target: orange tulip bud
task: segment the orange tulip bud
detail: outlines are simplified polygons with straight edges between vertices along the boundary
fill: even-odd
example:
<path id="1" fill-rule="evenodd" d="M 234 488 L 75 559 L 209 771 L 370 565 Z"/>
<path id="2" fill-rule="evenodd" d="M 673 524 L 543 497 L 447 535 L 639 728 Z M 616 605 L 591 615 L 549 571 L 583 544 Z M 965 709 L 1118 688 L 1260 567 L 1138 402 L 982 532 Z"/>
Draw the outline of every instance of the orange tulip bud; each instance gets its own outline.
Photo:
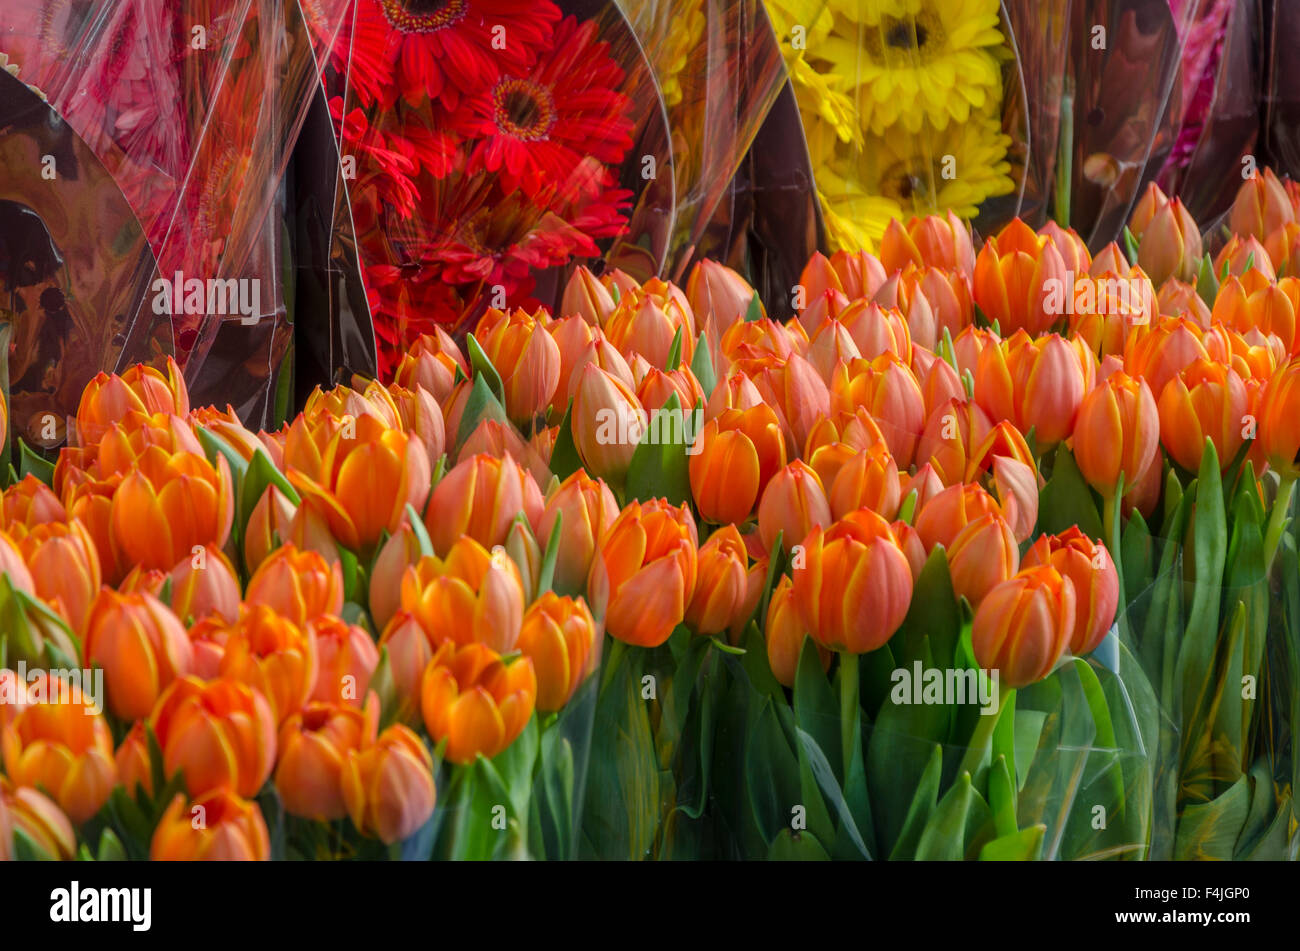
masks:
<path id="1" fill-rule="evenodd" d="M 721 633 L 731 627 L 744 607 L 748 593 L 748 558 L 744 542 L 734 524 L 729 524 L 715 532 L 699 549 L 697 563 L 697 579 L 693 595 L 686 612 L 685 620 L 697 634 L 708 636 Z"/>
<path id="2" fill-rule="evenodd" d="M 506 314 L 490 309 L 480 321 L 478 336 L 484 351 L 500 375 L 504 387 L 505 407 L 511 419 L 521 423 L 530 420 L 549 405 L 560 381 L 561 356 L 559 347 L 545 326 L 548 319 L 544 310 L 533 316 L 520 308 Z"/>
<path id="3" fill-rule="evenodd" d="M 319 481 L 292 469 L 288 473 L 290 480 L 304 497 L 304 503 L 318 509 L 328 522 L 331 533 L 346 547 L 355 551 L 368 551 L 377 543 L 383 531 L 396 532 L 408 504 L 421 511 L 430 492 L 431 466 L 424 444 L 413 435 L 389 427 L 376 416 L 366 414 L 351 418 L 332 436 L 321 458 Z"/>
<path id="4" fill-rule="evenodd" d="M 1017 689 L 1041 680 L 1051 672 L 1067 647 L 1075 627 L 1076 597 L 1072 582 L 1051 565 L 1037 565 L 1023 570 L 1010 579 L 998 585 L 984 598 L 975 614 L 972 631 L 973 652 L 979 667 L 998 670 L 1002 684 Z"/>
<path id="5" fill-rule="evenodd" d="M 991 321 L 996 321 L 1004 334 L 1023 328 L 1033 336 L 1047 330 L 1059 316 L 1044 306 L 1045 298 L 1056 287 L 1065 288 L 1067 276 L 1064 261 L 1053 240 L 1036 235 L 1017 217 L 994 238 L 989 239 L 979 253 L 975 264 L 973 285 L 975 301 Z"/>
<path id="6" fill-rule="evenodd" d="M 974 272 L 975 256 L 968 226 L 949 210 L 946 217 L 935 215 L 911 218 L 905 229 L 896 219 L 891 220 L 881 241 L 880 260 L 887 273 L 898 270 L 910 263 L 961 271 L 969 277 Z"/>
<path id="7" fill-rule="evenodd" d="M 822 484 L 815 471 L 803 461 L 796 460 L 777 472 L 764 491 L 758 507 L 758 522 L 760 536 L 767 551 L 773 553 L 779 532 L 782 536 L 782 547 L 788 552 L 815 527 L 829 525 L 832 520 L 832 512 Z"/>
<path id="8" fill-rule="evenodd" d="M 539 518 L 543 503 L 541 493 L 532 477 L 508 453 L 502 458 L 479 454 L 456 465 L 436 486 L 424 515 L 425 525 L 436 552 L 448 553 L 460 536 L 467 535 L 486 548 L 504 544 L 516 515 L 522 512 L 531 520 Z"/>
<path id="9" fill-rule="evenodd" d="M 1159 418 L 1155 402 L 1145 380 L 1132 377 L 1121 371 L 1113 374 L 1084 397 L 1080 406 L 1073 438 L 1075 458 L 1085 479 L 1102 495 L 1113 494 L 1122 472 L 1125 486 L 1130 487 L 1138 483 L 1159 456 Z"/>
<path id="10" fill-rule="evenodd" d="M 368 631 L 356 625 L 349 624 L 337 617 L 321 616 L 307 623 L 308 633 L 314 638 L 318 670 L 310 701 L 358 706 L 362 703 L 364 692 L 379 662 L 378 650 Z"/>
<path id="11" fill-rule="evenodd" d="M 342 771 L 341 781 L 344 803 L 354 826 L 364 835 L 378 838 L 387 845 L 410 837 L 426 823 L 433 812 L 436 800 L 432 757 L 418 736 L 405 726 L 394 724 L 383 731 L 374 744 L 360 751 L 349 750 Z"/>
<path id="12" fill-rule="evenodd" d="M 791 354 L 787 359 L 767 361 L 752 374 L 753 382 L 765 401 L 777 414 L 787 447 L 802 447 L 816 424 L 830 412 L 830 391 L 810 363 L 796 354 Z"/>
<path id="13" fill-rule="evenodd" d="M 513 650 L 519 634 L 525 601 L 523 582 L 519 569 L 502 548 L 490 552 L 468 536 L 461 536 L 442 560 L 432 555 L 423 557 L 404 574 L 401 582 L 400 601 L 402 611 L 413 613 L 434 644 L 449 640 L 458 644 L 483 643 L 502 653 Z"/>
<path id="14" fill-rule="evenodd" d="M 71 860 L 75 857 L 77 845 L 75 832 L 71 823 L 55 802 L 39 791 L 30 787 L 16 787 L 0 775 L 0 861 L 13 860 L 12 847 L 16 830 L 22 830 L 43 854 L 54 860 Z"/>
<path id="15" fill-rule="evenodd" d="M 1227 469 L 1243 444 L 1248 422 L 1246 418 L 1250 408 L 1245 384 L 1232 368 L 1207 360 L 1198 360 L 1167 383 L 1158 403 L 1161 442 L 1174 460 L 1190 472 L 1198 472 L 1207 437 L 1214 443 L 1221 468 Z"/>
<path id="16" fill-rule="evenodd" d="M 629 360 L 633 353 L 639 353 L 656 366 L 665 366 L 678 328 L 682 332 L 681 361 L 689 364 L 693 356 L 695 344 L 695 326 L 693 313 L 685 295 L 673 285 L 655 278 L 621 296 L 604 328 L 611 343 Z"/>
<path id="17" fill-rule="evenodd" d="M 839 519 L 854 510 L 865 507 L 888 519 L 894 519 L 901 502 L 901 487 L 898 476 L 898 467 L 882 442 L 859 452 L 840 469 L 830 487 L 829 500 L 833 517 Z"/>
<path id="18" fill-rule="evenodd" d="M 607 631 L 616 638 L 636 646 L 655 647 L 667 640 L 676 626 L 682 622 L 694 592 L 697 574 L 697 530 L 690 512 L 660 499 L 630 503 L 619 515 L 599 543 L 588 580 L 589 599 L 597 617 L 603 617 Z"/>
<path id="19" fill-rule="evenodd" d="M 262 563 L 249 581 L 246 596 L 247 604 L 268 606 L 300 627 L 321 615 L 336 615 L 342 613 L 344 596 L 341 566 L 337 562 L 331 565 L 315 551 L 301 551 L 292 545 L 283 545 Z"/>
<path id="20" fill-rule="evenodd" d="M 229 789 L 213 789 L 199 796 L 189 805 L 181 793 L 175 796 L 155 829 L 151 843 L 150 858 L 154 861 L 270 861 L 270 836 L 258 803 L 240 797 Z"/>
<path id="21" fill-rule="evenodd" d="M 373 694 L 364 709 L 325 703 L 312 703 L 290 717 L 281 726 L 278 738 L 278 760 L 275 773 L 275 786 L 288 813 L 318 822 L 328 822 L 343 818 L 347 813 L 342 786 L 342 772 L 349 753 L 366 749 L 376 742 L 379 707 Z"/>
<path id="22" fill-rule="evenodd" d="M 547 590 L 526 610 L 517 647 L 524 656 L 532 660 L 537 681 L 536 705 L 538 710 L 545 713 L 559 710 L 567 704 L 587 676 L 594 671 L 597 662 L 600 633 L 583 598 L 561 597 Z"/>
<path id="23" fill-rule="evenodd" d="M 463 356 L 451 337 L 439 328 L 435 328 L 434 334 L 421 336 L 412 344 L 394 372 L 394 383 L 409 389 L 420 387 L 427 391 L 441 404 L 451 392 L 458 368 L 465 378 L 470 377 L 470 370 Z"/>
<path id="24" fill-rule="evenodd" d="M 794 570 L 793 595 L 804 624 L 817 642 L 828 649 L 859 653 L 869 652 L 885 644 L 902 623 L 913 595 L 910 565 L 885 524 L 882 535 L 862 529 L 860 522 L 845 519 L 824 532 L 818 525 L 804 541 L 804 567 Z"/>
<path id="25" fill-rule="evenodd" d="M 77 429 L 81 445 L 94 445 L 113 423 L 121 422 L 132 411 L 148 414 L 163 413 L 184 416 L 189 413 L 189 400 L 183 377 L 175 361 L 168 357 L 165 374 L 154 368 L 141 364 L 133 365 L 121 375 L 98 373 L 83 390 L 77 413 Z"/>
<path id="26" fill-rule="evenodd" d="M 704 519 L 719 524 L 745 521 L 765 487 L 777 470 L 785 464 L 785 447 L 777 415 L 765 403 L 745 410 L 727 410 L 705 424 L 696 442 L 697 452 L 689 457 L 688 467 L 692 491 L 699 512 Z"/>
<path id="27" fill-rule="evenodd" d="M 1059 535 L 1044 535 L 1039 537 L 1026 554 L 1022 564 L 1026 568 L 1038 565 L 1051 565 L 1073 584 L 1076 598 L 1076 619 L 1067 647 L 1073 655 L 1082 656 L 1096 649 L 1109 631 L 1118 605 L 1118 573 L 1105 546 L 1087 537 L 1075 525 Z"/>
<path id="28" fill-rule="evenodd" d="M 783 575 L 772 592 L 768 605 L 768 612 L 764 630 L 769 666 L 774 676 L 782 685 L 793 688 L 803 643 L 808 633 L 794 598 L 791 578 Z M 832 652 L 814 641 L 824 671 L 829 669 Z"/>
<path id="29" fill-rule="evenodd" d="M 1019 331 L 998 346 L 987 347 L 980 353 L 975 376 L 975 399 L 995 419 L 1007 419 L 1024 434 L 1033 429 L 1036 442 L 1042 446 L 1052 446 L 1071 435 L 1080 402 L 1095 383 L 1095 358 L 1084 347 L 1055 334 L 1033 339 Z"/>
<path id="30" fill-rule="evenodd" d="M 954 591 L 959 597 L 965 597 L 973 606 L 977 606 L 994 586 L 1006 580 L 1016 573 L 1020 561 L 1016 538 L 1009 524 L 1000 515 L 989 513 L 969 522 L 955 536 L 947 553 Z"/>
<path id="31" fill-rule="evenodd" d="M 647 416 L 634 392 L 615 376 L 589 362 L 581 371 L 572 409 L 571 424 L 576 447 L 587 469 L 602 478 L 621 484 L 631 463 L 632 456 L 648 425 Z"/>
<path id="32" fill-rule="evenodd" d="M 928 553 L 938 544 L 950 550 L 956 537 L 967 524 L 989 514 L 1002 515 L 1001 508 L 996 500 L 983 488 L 977 484 L 963 484 L 959 483 L 939 491 L 923 504 L 918 504 L 914 525 Z"/>
<path id="33" fill-rule="evenodd" d="M 724 265 L 709 259 L 701 259 L 692 269 L 686 287 L 686 295 L 701 330 L 711 328 L 719 336 L 733 324 L 744 319 L 755 293 L 754 289 L 735 271 Z M 760 302 L 760 312 L 764 318 L 766 314 Z"/>
<path id="34" fill-rule="evenodd" d="M 220 666 L 220 675 L 252 685 L 267 699 L 279 723 L 303 707 L 314 690 L 318 673 L 315 637 L 290 619 L 279 614 L 272 608 L 261 604 L 245 606 L 238 619 L 229 629 Z"/>
<path id="35" fill-rule="evenodd" d="M 576 592 L 583 590 L 599 538 L 618 516 L 618 507 L 612 491 L 602 480 L 592 478 L 579 469 L 563 481 L 547 499 L 536 525 L 537 540 L 549 539 L 554 530 L 557 519 L 561 521 L 562 543 L 557 553 L 553 582 L 561 591 Z"/>
<path id="36" fill-rule="evenodd" d="M 149 719 L 163 755 L 165 775 L 183 771 L 187 789 L 193 797 L 225 786 L 245 797 L 254 797 L 270 775 L 276 752 L 276 721 L 271 707 L 263 695 L 247 684 L 225 677 L 205 683 L 192 676 L 178 677 L 163 694 Z"/>
<path id="37" fill-rule="evenodd" d="M 168 607 L 147 593 L 122 594 L 105 587 L 93 603 L 87 624 L 84 647 L 87 660 L 104 668 L 110 710 L 117 716 L 128 721 L 148 716 L 163 692 L 175 678 L 191 673 L 194 663 L 192 646 L 183 625 Z"/>
<path id="38" fill-rule="evenodd" d="M 49 604 L 54 605 L 75 632 L 84 632 L 92 601 L 102 585 L 99 557 L 93 540 L 82 524 L 76 520 L 67 522 L 53 522 L 35 525 L 18 540 L 18 546 L 29 568 L 36 595 Z"/>
<path id="39" fill-rule="evenodd" d="M 130 559 L 146 567 L 167 571 L 199 546 L 222 547 L 230 533 L 233 516 L 233 493 L 229 468 L 224 456 L 218 455 L 215 468 L 203 456 L 181 451 L 170 456 L 160 453 L 141 457 L 141 466 L 125 476 L 112 498 L 110 516 L 114 541 Z"/>
<path id="40" fill-rule="evenodd" d="M 1291 362 L 1279 371 L 1267 384 L 1260 397 L 1258 428 L 1258 447 L 1269 466 L 1284 477 L 1293 478 L 1300 474 L 1300 362 Z"/>
<path id="41" fill-rule="evenodd" d="M 108 723 L 98 708 L 73 684 L 51 676 L 44 684 L 47 691 L 43 701 L 30 703 L 0 731 L 0 743 L 5 771 L 11 781 L 18 786 L 40 787 L 54 798 L 60 808 L 75 825 L 80 825 L 100 810 L 117 782 L 113 745 Z"/>
<path id="42" fill-rule="evenodd" d="M 148 723 L 144 720 L 137 720 L 117 750 L 115 756 L 115 764 L 119 781 L 131 797 L 135 797 L 137 788 L 142 788 L 147 796 L 152 797 L 154 793 L 152 778 L 153 769 L 146 729 Z"/>
<path id="43" fill-rule="evenodd" d="M 1265 169 L 1262 176 L 1257 173 L 1246 179 L 1239 188 L 1229 214 L 1229 226 L 1233 233 L 1240 236 L 1252 236 L 1261 240 L 1276 229 L 1295 220 L 1295 212 L 1285 189 L 1271 169 Z"/>
<path id="44" fill-rule="evenodd" d="M 602 326 L 613 312 L 615 307 L 614 300 L 610 292 L 586 266 L 579 265 L 571 275 L 564 289 L 561 305 L 561 315 L 567 318 L 572 315 L 578 315 L 587 323 L 593 326 Z"/>
<path id="45" fill-rule="evenodd" d="M 421 691 L 424 722 L 431 738 L 439 744 L 446 739 L 446 759 L 461 765 L 472 763 L 479 755 L 492 759 L 511 745 L 532 716 L 538 688 L 532 660 L 526 656 L 508 665 L 491 649 L 481 644 L 456 645 L 446 642 L 440 648 L 424 674 Z"/>

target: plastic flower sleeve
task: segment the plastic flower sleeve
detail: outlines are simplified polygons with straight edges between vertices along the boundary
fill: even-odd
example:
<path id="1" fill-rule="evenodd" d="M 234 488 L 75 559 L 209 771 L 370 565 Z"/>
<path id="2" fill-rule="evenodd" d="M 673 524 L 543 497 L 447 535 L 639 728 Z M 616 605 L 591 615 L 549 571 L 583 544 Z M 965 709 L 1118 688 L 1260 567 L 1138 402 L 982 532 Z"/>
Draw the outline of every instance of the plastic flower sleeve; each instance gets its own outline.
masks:
<path id="1" fill-rule="evenodd" d="M 159 362 L 172 352 L 171 326 L 148 307 L 148 290 L 158 273 L 142 228 L 112 176 L 87 145 L 53 109 L 22 82 L 5 73 L 0 76 L 0 179 L 0 230 L 4 231 L 2 316 L 11 325 L 8 376 L 12 432 L 31 445 L 50 448 L 65 440 L 65 420 L 76 412 L 84 384 L 100 370 L 116 371 L 136 362 Z M 45 171 L 55 169 L 53 180 Z"/>

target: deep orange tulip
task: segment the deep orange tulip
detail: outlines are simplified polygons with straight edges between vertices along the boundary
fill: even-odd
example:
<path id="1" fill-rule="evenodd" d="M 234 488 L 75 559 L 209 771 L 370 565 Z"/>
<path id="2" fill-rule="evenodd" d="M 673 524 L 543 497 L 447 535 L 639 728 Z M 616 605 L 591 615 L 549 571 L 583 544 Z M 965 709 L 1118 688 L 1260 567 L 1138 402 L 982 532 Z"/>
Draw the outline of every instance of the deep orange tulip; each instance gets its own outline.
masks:
<path id="1" fill-rule="evenodd" d="M 1017 688 L 1037 682 L 1049 674 L 1066 650 L 1075 627 L 1076 599 L 1073 583 L 1052 565 L 1037 565 L 1022 570 L 1010 579 L 996 586 L 984 599 L 975 614 L 972 631 L 972 646 L 976 661 L 981 667 L 998 671 L 1001 683 L 1006 687 Z"/>
<path id="2" fill-rule="evenodd" d="M 433 813 L 436 800 L 432 757 L 419 737 L 402 724 L 394 724 L 383 731 L 374 744 L 361 751 L 349 750 L 342 772 L 343 799 L 352 822 L 363 835 L 377 838 L 386 844 L 395 843 L 411 836 L 425 824 Z"/>
<path id="3" fill-rule="evenodd" d="M 619 515 L 599 543 L 588 580 L 588 597 L 596 617 L 602 617 L 610 635 L 635 646 L 652 647 L 662 644 L 682 621 L 694 592 L 697 574 L 697 529 L 689 511 L 660 499 L 630 503 Z"/>
<path id="4" fill-rule="evenodd" d="M 312 702 L 282 723 L 278 738 L 278 759 L 275 774 L 275 786 L 288 813 L 318 822 L 328 822 L 340 819 L 347 815 L 342 788 L 342 771 L 349 752 L 365 750 L 376 742 L 379 713 L 377 698 L 373 694 L 364 708 Z"/>
<path id="5" fill-rule="evenodd" d="M 189 400 L 183 377 L 175 361 L 168 357 L 165 374 L 154 368 L 141 364 L 134 365 L 120 375 L 100 372 L 90 382 L 83 391 L 77 412 L 77 430 L 82 445 L 95 444 L 112 424 L 120 421 L 133 411 L 147 414 L 162 413 L 184 416 L 189 412 Z"/>
<path id="6" fill-rule="evenodd" d="M 1073 655 L 1082 656 L 1096 649 L 1109 631 L 1118 605 L 1118 573 L 1107 549 L 1101 543 L 1087 537 L 1075 525 L 1060 535 L 1041 535 L 1030 548 L 1022 562 L 1024 568 L 1050 564 L 1073 583 L 1076 600 L 1075 624 L 1069 638 L 1068 648 Z"/>
<path id="7" fill-rule="evenodd" d="M 109 708 L 118 717 L 128 721 L 147 717 L 168 685 L 176 678 L 191 673 L 194 665 L 193 650 L 185 628 L 170 608 L 151 595 L 143 593 L 122 594 L 105 587 L 93 603 L 85 631 L 84 649 L 87 661 L 104 669 Z"/>
<path id="8" fill-rule="evenodd" d="M 692 491 L 698 510 L 705 520 L 719 524 L 742 522 L 749 516 L 767 484 L 785 463 L 786 451 L 779 421 L 772 409 L 764 403 L 751 408 L 726 410 L 705 424 L 695 444 L 696 452 L 689 457 L 688 468 Z"/>
<path id="9" fill-rule="evenodd" d="M 182 794 L 176 795 L 156 827 L 151 843 L 150 858 L 154 861 L 270 861 L 270 839 L 267 827 L 258 804 L 227 789 L 215 789 L 204 793 L 188 804 Z"/>
<path id="10" fill-rule="evenodd" d="M 461 536 L 468 536 L 487 549 L 504 544 L 516 516 L 522 512 L 531 522 L 539 517 L 543 506 L 541 492 L 531 475 L 508 454 L 499 458 L 480 453 L 458 464 L 447 473 L 434 489 L 424 514 L 425 525 L 436 553 L 446 555 Z"/>
<path id="11" fill-rule="evenodd" d="M 245 797 L 254 797 L 270 775 L 276 754 L 276 720 L 271 706 L 261 693 L 247 684 L 225 677 L 205 683 L 190 675 L 176 679 L 163 694 L 149 719 L 163 755 L 166 776 L 182 770 L 188 791 L 193 797 L 225 786 Z"/>
<path id="12" fill-rule="evenodd" d="M 1062 316 L 1045 308 L 1045 301 L 1055 286 L 1068 292 L 1065 262 L 1054 241 L 1044 236 L 1038 236 L 1017 217 L 995 237 L 987 241 L 976 259 L 973 282 L 974 300 L 991 321 L 996 321 L 1005 335 L 1023 328 L 1033 336 L 1043 332 Z"/>
<path id="13" fill-rule="evenodd" d="M 1130 487 L 1140 482 L 1150 465 L 1155 464 L 1159 454 L 1159 418 L 1156 405 L 1146 381 L 1120 371 L 1113 374 L 1085 396 L 1079 410 L 1073 440 L 1076 461 L 1083 476 L 1102 495 L 1113 494 L 1122 472 L 1125 486 Z"/>
<path id="14" fill-rule="evenodd" d="M 490 552 L 468 536 L 462 536 L 442 560 L 434 556 L 424 556 L 403 575 L 400 594 L 401 611 L 413 613 L 435 645 L 449 640 L 457 644 L 482 643 L 501 653 L 513 650 L 519 635 L 525 601 L 523 582 L 518 566 L 507 555 L 504 548 Z"/>
<path id="15" fill-rule="evenodd" d="M 1174 460 L 1190 472 L 1198 472 L 1207 437 L 1214 445 L 1222 468 L 1229 467 L 1243 443 L 1248 424 L 1249 398 L 1244 382 L 1232 368 L 1208 360 L 1198 360 L 1167 383 L 1158 403 L 1161 442 Z"/>
<path id="16" fill-rule="evenodd" d="M 728 524 L 716 531 L 699 549 L 696 585 L 684 619 L 696 634 L 710 636 L 730 629 L 744 609 L 748 593 L 748 557 L 743 539 L 734 524 Z"/>
<path id="17" fill-rule="evenodd" d="M 245 606 L 237 620 L 230 626 L 220 666 L 220 675 L 246 683 L 258 690 L 269 702 L 278 724 L 301 709 L 313 692 L 318 672 L 315 637 L 290 618 L 263 604 L 250 604 Z"/>
<path id="18" fill-rule="evenodd" d="M 769 667 L 778 682 L 787 687 L 793 687 L 804 640 L 809 635 L 794 598 L 793 586 L 789 576 L 782 575 L 772 592 L 768 605 L 768 611 L 764 630 Z M 833 653 L 814 641 L 824 672 L 829 668 Z"/>
<path id="19" fill-rule="evenodd" d="M 426 727 L 434 742 L 446 741 L 446 759 L 461 765 L 472 763 L 479 755 L 491 759 L 506 749 L 525 727 L 534 709 L 538 687 L 532 660 L 526 656 L 507 665 L 496 652 L 481 644 L 456 645 L 444 642 L 424 674 L 421 691 L 422 710 Z"/>
<path id="20" fill-rule="evenodd" d="M 832 520 L 832 513 L 825 489 L 815 471 L 801 460 L 796 460 L 777 472 L 766 488 L 758 505 L 758 523 L 760 536 L 767 551 L 773 553 L 779 532 L 782 536 L 782 547 L 788 552 L 815 527 L 829 525 Z"/>
<path id="21" fill-rule="evenodd" d="M 248 584 L 246 600 L 249 605 L 264 605 L 273 609 L 300 627 L 321 615 L 336 615 L 342 612 L 344 601 L 342 573 L 340 563 L 329 564 L 318 552 L 300 550 L 292 545 L 285 545 L 272 553 L 256 570 Z"/>
<path id="22" fill-rule="evenodd" d="M 440 328 L 435 328 L 433 334 L 422 335 L 412 344 L 394 372 L 394 383 L 413 390 L 417 385 L 426 390 L 440 403 L 446 399 L 453 387 L 458 368 L 465 378 L 470 378 L 470 369 L 464 357 L 450 336 Z"/>
<path id="23" fill-rule="evenodd" d="M 78 695 L 75 685 L 50 677 L 45 702 L 31 703 L 9 721 L 0 734 L 0 747 L 6 774 L 15 785 L 42 787 L 75 824 L 79 825 L 97 813 L 104 804 L 117 781 L 113 744 L 107 720 L 86 695 Z"/>
<path id="24" fill-rule="evenodd" d="M 952 578 L 953 590 L 960 597 L 964 597 L 976 608 L 993 588 L 1016 573 L 1020 561 L 1016 538 L 1008 522 L 998 514 L 989 513 L 967 523 L 954 538 L 947 552 L 948 563 Z"/>
<path id="25" fill-rule="evenodd" d="M 532 660 L 537 682 L 536 707 L 544 714 L 564 707 L 597 664 L 600 632 L 583 598 L 563 597 L 547 590 L 526 610 L 517 647 L 524 656 Z"/>
<path id="26" fill-rule="evenodd" d="M 506 411 L 511 419 L 521 422 L 530 420 L 548 406 L 560 383 L 561 357 L 559 346 L 547 330 L 548 317 L 545 310 L 539 310 L 536 316 L 518 308 L 507 315 L 490 308 L 480 321 L 476 335 L 484 351 L 500 375 L 504 389 Z"/>

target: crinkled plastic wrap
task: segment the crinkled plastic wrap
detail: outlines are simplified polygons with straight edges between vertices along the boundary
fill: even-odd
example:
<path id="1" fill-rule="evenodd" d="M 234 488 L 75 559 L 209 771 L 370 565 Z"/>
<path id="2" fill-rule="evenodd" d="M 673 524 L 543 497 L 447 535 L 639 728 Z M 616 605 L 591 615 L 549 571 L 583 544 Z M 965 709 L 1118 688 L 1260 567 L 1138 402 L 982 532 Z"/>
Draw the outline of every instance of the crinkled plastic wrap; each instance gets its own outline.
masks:
<path id="1" fill-rule="evenodd" d="M 152 313 L 169 318 L 172 340 L 163 350 L 176 353 L 196 401 L 232 405 L 252 425 L 272 425 L 277 406 L 286 409 L 287 390 L 279 382 L 292 338 L 284 175 L 316 87 L 317 68 L 296 0 L 122 0 L 92 4 L 70 4 L 49 0 L 15 0 L 6 4 L 0 23 L 0 50 L 21 79 L 41 90 L 55 111 L 87 144 L 118 185 L 141 224 L 163 281 L 198 282 L 205 292 L 193 298 L 150 288 Z"/>

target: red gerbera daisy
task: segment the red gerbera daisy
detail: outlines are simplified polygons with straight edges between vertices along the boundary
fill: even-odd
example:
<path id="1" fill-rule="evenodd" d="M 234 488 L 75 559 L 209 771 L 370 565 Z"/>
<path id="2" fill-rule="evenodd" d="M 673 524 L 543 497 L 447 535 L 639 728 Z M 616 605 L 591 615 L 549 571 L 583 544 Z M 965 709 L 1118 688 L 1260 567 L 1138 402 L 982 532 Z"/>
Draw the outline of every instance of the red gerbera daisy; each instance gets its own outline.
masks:
<path id="1" fill-rule="evenodd" d="M 455 111 L 462 96 L 492 85 L 502 70 L 524 71 L 532 64 L 538 50 L 550 42 L 552 30 L 561 13 L 550 0 L 359 0 L 351 38 L 354 86 L 389 107 L 399 94 L 413 105 L 426 96 Z M 381 61 L 389 65 L 395 82 L 378 89 L 371 78 L 357 74 L 356 64 Z"/>
<path id="2" fill-rule="evenodd" d="M 608 43 L 596 41 L 596 21 L 579 22 L 567 16 L 555 29 L 552 45 L 532 69 L 506 68 L 495 82 L 467 102 L 467 107 L 451 120 L 466 137 L 482 138 L 473 155 L 487 171 L 504 175 L 506 190 L 521 187 L 531 193 L 549 185 L 560 187 L 586 155 L 608 165 L 620 164 L 632 144 L 628 97 L 618 91 L 625 72 L 609 54 Z"/>

